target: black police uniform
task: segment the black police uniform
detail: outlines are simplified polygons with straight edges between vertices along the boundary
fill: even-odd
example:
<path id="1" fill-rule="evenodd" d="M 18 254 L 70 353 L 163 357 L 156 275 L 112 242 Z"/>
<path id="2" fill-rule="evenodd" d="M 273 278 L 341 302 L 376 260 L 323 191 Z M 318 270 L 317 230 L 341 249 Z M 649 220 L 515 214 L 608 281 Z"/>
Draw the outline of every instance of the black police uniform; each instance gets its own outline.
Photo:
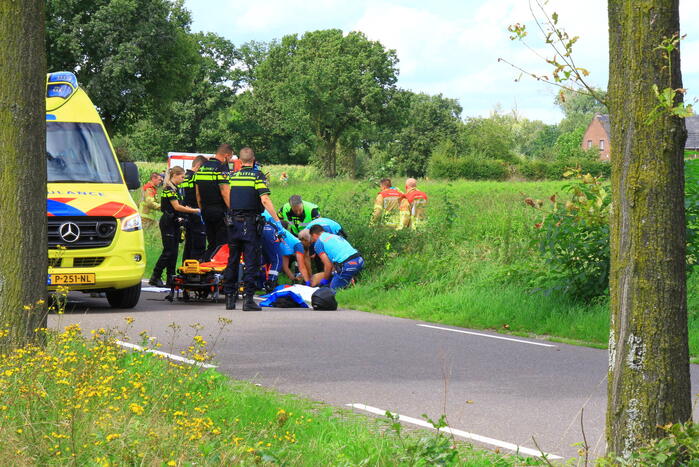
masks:
<path id="1" fill-rule="evenodd" d="M 206 249 L 206 234 L 205 227 L 201 214 L 187 214 L 187 219 L 185 237 L 185 242 L 183 252 L 183 260 L 192 259 L 201 261 Z M 184 181 L 178 187 L 184 205 L 193 208 L 199 208 L 196 197 L 196 191 L 194 181 L 195 172 L 191 170 L 187 170 Z"/>
<path id="2" fill-rule="evenodd" d="M 180 227 L 183 219 L 177 211 L 173 208 L 172 201 L 180 201 L 179 193 L 168 186 L 164 188 L 161 194 L 161 207 L 162 215 L 159 222 L 163 246 L 163 250 L 154 267 L 153 274 L 153 278 L 161 278 L 163 270 L 167 270 L 167 281 L 169 282 L 176 271 L 176 267 L 179 247 Z"/>
<path id="3" fill-rule="evenodd" d="M 228 242 L 228 234 L 225 220 L 226 206 L 220 191 L 220 185 L 228 182 L 229 166 L 213 158 L 202 164 L 194 179 L 194 183 L 199 189 L 202 207 L 200 206 L 205 229 L 208 246 L 203 256 L 204 260 L 209 260 L 217 247 Z"/>
<path id="4" fill-rule="evenodd" d="M 260 215 L 264 209 L 261 200 L 261 196 L 270 194 L 264 175 L 253 167 L 242 167 L 239 171 L 231 174 L 229 180 L 231 188 L 230 192 L 231 222 L 229 229 L 229 258 L 227 267 L 224 272 L 224 294 L 233 296 L 237 295 L 238 268 L 242 252 L 245 264 L 243 277 L 246 301 L 251 300 L 256 289 L 256 278 L 259 271 L 262 228 L 264 224 L 263 219 Z"/>

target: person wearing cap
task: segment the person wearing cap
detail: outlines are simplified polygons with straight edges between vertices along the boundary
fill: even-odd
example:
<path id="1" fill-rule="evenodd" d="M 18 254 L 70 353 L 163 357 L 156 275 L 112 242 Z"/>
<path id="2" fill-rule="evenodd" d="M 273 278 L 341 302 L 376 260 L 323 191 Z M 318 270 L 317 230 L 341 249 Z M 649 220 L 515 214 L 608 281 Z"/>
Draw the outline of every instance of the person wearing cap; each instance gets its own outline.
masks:
<path id="1" fill-rule="evenodd" d="M 197 203 L 200 208 L 205 227 L 208 246 L 203 256 L 203 260 L 208 260 L 219 246 L 228 242 L 228 232 L 226 222 L 226 213 L 229 207 L 230 189 L 228 182 L 228 177 L 230 170 L 228 164 L 232 158 L 233 150 L 229 144 L 221 144 L 213 158 L 206 161 L 193 178 Z"/>
<path id="2" fill-rule="evenodd" d="M 324 271 L 313 276 L 312 285 L 327 286 L 334 290 L 344 288 L 351 284 L 352 280 L 364 267 L 364 260 L 358 251 L 346 240 L 339 236 L 325 232 L 320 224 L 303 231 L 300 239 L 306 248 L 310 248 L 311 244 L 324 265 Z M 338 272 L 333 274 L 336 268 Z"/>
<path id="3" fill-rule="evenodd" d="M 297 234 L 308 225 L 312 220 L 320 217 L 319 209 L 317 205 L 306 201 L 303 201 L 300 195 L 292 195 L 289 200 L 289 202 L 283 205 L 279 212 L 279 218 L 280 218 L 289 222 L 289 230 L 295 235 L 299 235 Z"/>
<path id="4" fill-rule="evenodd" d="M 401 201 L 400 208 L 400 223 L 398 229 L 410 228 L 414 230 L 420 226 L 426 219 L 425 210 L 428 200 L 427 194 L 417 189 L 417 181 L 413 178 L 406 179 L 406 191 Z"/>

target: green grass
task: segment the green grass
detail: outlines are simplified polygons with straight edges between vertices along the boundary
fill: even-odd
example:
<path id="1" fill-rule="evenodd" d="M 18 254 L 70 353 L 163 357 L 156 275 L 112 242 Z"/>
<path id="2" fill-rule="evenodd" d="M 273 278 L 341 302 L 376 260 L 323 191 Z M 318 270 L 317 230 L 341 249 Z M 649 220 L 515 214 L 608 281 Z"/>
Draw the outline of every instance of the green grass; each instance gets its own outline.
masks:
<path id="1" fill-rule="evenodd" d="M 321 206 L 321 214 L 339 221 L 349 234 L 350 242 L 362 252 L 368 264 L 357 286 L 338 295 L 340 306 L 440 323 L 526 335 L 538 335 L 601 347 L 608 342 L 608 301 L 603 298 L 594 303 L 574 301 L 555 289 L 546 274 L 547 266 L 530 241 L 534 224 L 540 220 L 538 212 L 522 203 L 525 197 L 544 200 L 555 193 L 562 195 L 565 182 L 509 182 L 431 181 L 421 182 L 420 186 L 430 197 L 428 227 L 420 232 L 396 232 L 367 226 L 377 187 L 365 181 L 339 180 L 322 180 L 305 181 L 303 176 L 284 185 L 271 176 L 272 198 L 277 209 L 294 193 Z M 699 356 L 699 281 L 694 274 L 689 280 L 689 339 L 691 356 Z M 160 251 L 159 238 L 156 230 L 148 234 L 148 267 Z M 400 186 L 403 181 L 396 179 L 393 184 Z"/>
<path id="2" fill-rule="evenodd" d="M 454 451 L 451 439 L 434 431 L 422 431 L 405 434 L 385 420 L 372 419 L 296 397 L 283 395 L 245 383 L 233 381 L 216 371 L 172 363 L 142 352 L 128 352 L 113 344 L 114 337 L 124 338 L 122 334 L 102 330 L 85 340 L 78 326 L 72 325 L 60 334 L 48 333 L 46 347 L 28 345 L 10 353 L 0 361 L 0 446 L 4 465 L 159 465 L 429 465 L 441 459 L 455 458 L 448 465 L 538 465 L 540 461 L 500 455 L 461 444 Z M 184 353 L 194 360 L 209 361 L 207 343 L 197 335 Z"/>

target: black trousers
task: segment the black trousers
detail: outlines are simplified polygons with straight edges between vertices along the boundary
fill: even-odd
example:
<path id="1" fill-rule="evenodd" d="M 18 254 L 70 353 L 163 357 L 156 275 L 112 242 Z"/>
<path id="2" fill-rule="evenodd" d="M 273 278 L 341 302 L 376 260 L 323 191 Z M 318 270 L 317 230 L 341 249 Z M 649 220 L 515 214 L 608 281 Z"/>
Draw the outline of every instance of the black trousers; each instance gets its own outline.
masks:
<path id="1" fill-rule="evenodd" d="M 163 215 L 160 220 L 159 224 L 160 228 L 163 247 L 163 251 L 157 261 L 153 271 L 153 276 L 161 278 L 163 270 L 167 270 L 167 280 L 176 273 L 177 260 L 179 249 L 179 226 L 174 220 L 172 216 Z"/>
<path id="2" fill-rule="evenodd" d="M 225 223 L 225 208 L 211 208 L 209 209 L 202 210 L 202 216 L 205 226 L 206 237 L 208 245 L 203 255 L 204 260 L 208 262 L 218 246 L 228 243 L 228 229 Z"/>
<path id="3" fill-rule="evenodd" d="M 250 297 L 254 294 L 257 288 L 257 277 L 259 272 L 261 243 L 261 237 L 254 217 L 249 217 L 241 218 L 234 216 L 232 224 L 229 228 L 229 257 L 227 267 L 224 272 L 224 280 L 223 285 L 225 294 L 232 294 L 237 293 L 238 274 L 241 252 L 244 256 L 244 262 L 243 279 L 245 290 L 245 296 Z"/>
<path id="4" fill-rule="evenodd" d="M 198 214 L 188 214 L 188 221 L 186 226 L 185 241 L 183 252 L 183 260 L 192 259 L 202 261 L 206 248 L 206 232 L 202 217 Z"/>

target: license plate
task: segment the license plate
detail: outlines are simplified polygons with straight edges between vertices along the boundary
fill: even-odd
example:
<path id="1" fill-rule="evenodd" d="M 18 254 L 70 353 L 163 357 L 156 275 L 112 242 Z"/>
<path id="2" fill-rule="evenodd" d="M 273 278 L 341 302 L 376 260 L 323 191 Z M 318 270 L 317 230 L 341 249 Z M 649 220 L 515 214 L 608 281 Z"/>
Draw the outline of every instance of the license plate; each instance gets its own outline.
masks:
<path id="1" fill-rule="evenodd" d="M 88 285 L 95 284 L 95 273 L 67 273 L 65 274 L 49 274 L 48 281 L 48 285 Z"/>

